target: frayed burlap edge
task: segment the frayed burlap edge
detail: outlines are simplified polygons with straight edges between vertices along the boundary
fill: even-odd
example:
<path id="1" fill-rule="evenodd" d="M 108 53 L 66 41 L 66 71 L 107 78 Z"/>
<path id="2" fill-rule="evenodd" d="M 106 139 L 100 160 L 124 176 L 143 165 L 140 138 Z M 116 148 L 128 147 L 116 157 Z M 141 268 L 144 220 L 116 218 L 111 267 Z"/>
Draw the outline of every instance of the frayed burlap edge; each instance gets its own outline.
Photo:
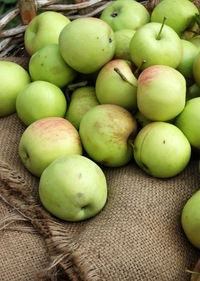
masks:
<path id="1" fill-rule="evenodd" d="M 100 277 L 96 269 L 92 267 L 91 263 L 87 262 L 87 258 L 76 242 L 74 242 L 65 229 L 58 221 L 52 219 L 52 217 L 40 207 L 32 195 L 26 191 L 28 190 L 25 180 L 6 163 L 0 160 L 0 183 L 1 191 L 0 198 L 20 214 L 20 216 L 12 214 L 8 217 L 5 218 L 0 221 L 0 229 L 4 229 L 15 221 L 28 221 L 44 238 L 50 258 L 50 263 L 48 268 L 44 269 L 44 272 L 40 274 L 41 279 L 48 278 L 53 281 L 56 280 L 61 270 L 66 277 L 68 277 L 73 281 L 100 281 Z M 24 229 L 28 232 L 28 227 Z"/>

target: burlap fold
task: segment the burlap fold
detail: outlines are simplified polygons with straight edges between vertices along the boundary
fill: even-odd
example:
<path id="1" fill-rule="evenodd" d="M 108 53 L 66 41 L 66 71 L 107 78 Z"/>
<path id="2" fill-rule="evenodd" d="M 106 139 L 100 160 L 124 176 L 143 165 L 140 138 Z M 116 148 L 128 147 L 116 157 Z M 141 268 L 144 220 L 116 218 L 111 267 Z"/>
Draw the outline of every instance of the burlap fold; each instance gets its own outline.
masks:
<path id="1" fill-rule="evenodd" d="M 53 280 L 61 280 L 61 276 L 66 276 L 74 281 L 133 281 L 144 281 L 148 280 L 171 281 L 189 280 L 190 276 L 184 269 L 193 268 L 200 253 L 187 240 L 181 228 L 180 219 L 182 209 L 185 203 L 195 191 L 199 189 L 198 160 L 193 159 L 185 170 L 179 175 L 171 179 L 163 180 L 153 178 L 143 173 L 136 165 L 134 161 L 125 167 L 113 169 L 104 168 L 109 188 L 109 195 L 107 204 L 100 214 L 93 218 L 83 222 L 73 223 L 60 221 L 47 213 L 42 207 L 38 198 L 38 179 L 30 174 L 23 166 L 18 155 L 18 146 L 20 138 L 25 128 L 15 114 L 8 117 L 0 119 L 0 179 L 1 197 L 10 206 L 14 207 L 23 219 L 30 222 L 33 227 L 41 234 L 41 238 L 35 234 L 15 232 L 9 232 L 9 236 L 13 239 L 15 245 L 15 252 L 14 261 L 20 254 L 20 265 L 27 268 L 27 253 L 20 253 L 20 245 L 29 239 L 29 243 L 34 249 L 32 255 L 40 253 L 44 257 L 38 268 L 38 272 L 48 267 L 47 274 Z M 19 278 L 20 274 L 16 275 L 17 265 L 8 271 L 4 266 L 0 272 L 0 280 L 36 280 Z M 11 257 L 13 245 L 3 243 L 1 247 L 1 253 L 5 256 Z M 3 212 L 1 207 L 1 218 L 3 218 Z M 38 244 L 34 241 L 42 239 Z M 20 234 L 21 240 L 17 240 Z"/>

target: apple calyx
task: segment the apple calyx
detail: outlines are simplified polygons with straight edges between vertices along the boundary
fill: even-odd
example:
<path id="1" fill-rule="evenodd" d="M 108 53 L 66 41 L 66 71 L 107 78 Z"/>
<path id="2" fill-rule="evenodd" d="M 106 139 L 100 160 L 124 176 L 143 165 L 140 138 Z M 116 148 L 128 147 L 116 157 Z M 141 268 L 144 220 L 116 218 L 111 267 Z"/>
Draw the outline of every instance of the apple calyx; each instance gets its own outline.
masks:
<path id="1" fill-rule="evenodd" d="M 167 17 L 164 17 L 163 20 L 160 30 L 156 38 L 156 40 L 160 40 L 161 38 L 161 34 L 164 26 L 167 19 Z"/>
<path id="2" fill-rule="evenodd" d="M 111 15 L 111 17 L 115 18 L 116 17 L 118 16 L 118 11 L 114 11 Z"/>
<path id="3" fill-rule="evenodd" d="M 136 86 L 129 81 L 119 69 L 120 68 L 115 67 L 114 70 L 122 79 L 122 80 L 126 82 L 130 85 L 135 88 L 137 88 L 137 86 Z"/>
<path id="4" fill-rule="evenodd" d="M 142 68 L 143 66 L 147 61 L 145 60 L 146 59 L 142 60 L 141 64 L 138 66 L 134 73 L 134 76 L 136 76 Z"/>

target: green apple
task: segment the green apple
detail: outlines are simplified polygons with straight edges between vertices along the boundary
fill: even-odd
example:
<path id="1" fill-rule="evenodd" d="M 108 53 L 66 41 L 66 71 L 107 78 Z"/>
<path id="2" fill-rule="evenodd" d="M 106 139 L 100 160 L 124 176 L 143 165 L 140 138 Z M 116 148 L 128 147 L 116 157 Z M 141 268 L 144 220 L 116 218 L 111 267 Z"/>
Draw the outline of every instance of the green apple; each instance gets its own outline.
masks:
<path id="1" fill-rule="evenodd" d="M 195 22 L 195 14 L 199 14 L 199 12 L 196 6 L 191 1 L 187 0 L 163 0 L 155 7 L 152 13 L 151 17 L 151 21 L 154 22 L 162 22 L 164 17 L 168 17 L 167 18 L 166 24 L 170 26 L 172 28 L 180 35 L 189 27 L 193 26 Z"/>
<path id="2" fill-rule="evenodd" d="M 24 42 L 25 46 L 27 52 L 31 55 L 46 45 L 49 44 L 53 43 L 58 44 L 58 39 L 61 31 L 70 21 L 69 19 L 60 13 L 52 11 L 48 11 L 42 13 L 38 15 L 34 18 L 32 20 L 28 25 L 28 26 L 25 32 Z"/>
<path id="3" fill-rule="evenodd" d="M 74 155 L 78 154 L 82 154 L 82 148 L 79 135 L 76 129 L 70 122 L 63 118 L 55 117 L 51 117 L 45 118 L 36 121 L 26 128 L 20 140 L 19 147 L 19 154 L 22 161 L 26 168 L 34 175 L 40 177 L 45 168 L 52 162 L 56 159 L 62 156 Z"/>
<path id="4" fill-rule="evenodd" d="M 173 29 L 166 25 L 163 26 L 159 23 L 148 23 L 136 31 L 130 43 L 130 49 L 131 61 L 139 67 L 144 59 L 147 62 L 143 65 L 143 69 L 153 65 L 166 65 L 175 68 L 179 65 L 181 60 L 183 51 L 182 48 L 181 40 L 177 34 Z"/>
<path id="5" fill-rule="evenodd" d="M 77 89 L 73 92 L 71 96 L 71 100 L 67 111 L 65 117 L 65 118 L 73 124 L 76 128 L 77 129 L 79 129 L 80 123 L 82 118 L 87 111 L 91 108 L 99 104 L 98 100 L 97 100 L 94 87 L 82 87 Z"/>
<path id="6" fill-rule="evenodd" d="M 188 139 L 191 145 L 195 148 L 199 150 L 200 150 L 200 132 L 199 128 L 200 120 L 200 97 L 196 97 L 198 98 L 194 98 L 187 101 L 184 109 L 181 113 L 176 119 L 175 125 L 183 132 Z"/>
<path id="7" fill-rule="evenodd" d="M 181 131 L 175 126 L 171 124 L 164 122 L 152 122 L 140 130 L 135 139 L 134 144 L 134 157 L 137 164 L 140 168 L 148 174 L 155 177 L 162 178 L 169 178 L 174 176 L 181 172 L 185 168 L 188 163 L 190 159 L 191 153 L 191 148 L 189 143 L 187 139 Z"/>
<path id="8" fill-rule="evenodd" d="M 44 81 L 35 81 L 26 86 L 18 95 L 16 101 L 16 109 L 18 116 L 25 125 L 29 125 L 37 120 L 48 117 L 64 117 L 66 112 L 67 104 L 65 96 L 63 92 L 58 87 L 51 83 Z"/>
<path id="9" fill-rule="evenodd" d="M 179 72 L 173 68 L 168 66 L 160 65 L 156 65 L 148 68 L 143 71 L 140 75 L 138 79 L 137 100 L 138 109 L 147 119 L 155 121 L 167 121 L 177 116 L 184 109 L 186 98 L 186 82 L 184 76 Z"/>
<path id="10" fill-rule="evenodd" d="M 129 143 L 135 136 L 137 129 L 137 124 L 135 120 L 129 112 L 123 108 L 119 106 L 111 104 L 105 104 L 103 105 L 98 105 L 89 110 L 83 117 L 81 121 L 79 131 L 81 139 L 83 146 L 90 157 L 95 161 L 105 166 L 113 167 L 117 167 L 122 166 L 126 164 L 131 160 L 132 156 L 132 149 Z"/>
<path id="11" fill-rule="evenodd" d="M 114 55 L 115 49 L 115 44 L 114 33 L 109 25 L 105 22 L 100 19 L 91 17 L 85 17 L 74 20 L 63 29 L 60 35 L 59 40 L 60 51 L 62 56 L 67 64 L 80 73 L 89 74 L 99 70 L 104 64 L 111 60 Z"/>
<path id="12" fill-rule="evenodd" d="M 193 65 L 195 60 L 197 56 L 199 51 L 198 50 L 196 46 L 190 42 L 186 40 L 181 40 L 181 41 L 183 48 L 183 55 L 180 63 L 177 68 L 178 71 L 182 73 L 183 76 L 187 79 L 192 79 L 193 77 Z"/>
<path id="13" fill-rule="evenodd" d="M 189 26 L 187 30 L 184 31 L 180 37 L 181 37 L 181 39 L 187 40 L 191 40 L 194 36 L 195 38 L 195 33 L 198 32 L 198 25 L 197 23 L 193 24 L 192 22 L 191 26 Z"/>
<path id="14" fill-rule="evenodd" d="M 196 56 L 193 66 L 193 76 L 196 83 L 200 88 L 200 53 Z"/>
<path id="15" fill-rule="evenodd" d="M 64 156 L 57 159 L 50 164 L 44 171 L 41 176 L 39 186 L 39 196 L 42 203 L 49 212 L 60 219 L 68 221 L 79 221 L 87 219 L 94 216 L 101 211 L 106 203 L 107 197 L 107 185 L 105 175 L 99 166 L 91 160 L 83 156 L 77 155 L 73 155 L 69 156 Z"/>
<path id="16" fill-rule="evenodd" d="M 194 84 L 188 88 L 187 91 L 186 96 L 186 100 L 192 99 L 193 98 L 200 97 L 200 89 L 197 84 Z"/>
<path id="17" fill-rule="evenodd" d="M 136 30 L 150 21 L 150 16 L 147 10 L 142 4 L 135 1 L 129 0 L 117 0 L 112 3 L 107 7 L 104 10 L 100 18 L 109 24 L 115 32 L 116 31 L 122 29 L 129 29 Z"/>
<path id="18" fill-rule="evenodd" d="M 135 118 L 137 122 L 140 126 L 142 128 L 146 126 L 147 125 L 152 122 L 152 121 L 148 119 L 139 111 L 137 111 L 134 115 Z"/>
<path id="19" fill-rule="evenodd" d="M 66 64 L 62 57 L 60 53 L 58 44 L 48 44 L 33 54 L 29 62 L 29 72 L 33 81 L 37 81 L 40 80 L 49 82 L 61 88 L 65 86 L 74 80 L 77 74 L 76 73 L 73 69 Z"/>
<path id="20" fill-rule="evenodd" d="M 123 107 L 131 111 L 135 111 L 137 107 L 137 80 L 134 75 L 131 68 L 131 64 L 129 61 L 118 59 L 109 62 L 102 68 L 97 77 L 95 89 L 96 89 L 96 94 L 98 101 L 102 104 L 115 104 Z M 116 68 L 125 76 L 129 83 L 123 80 L 118 73 L 114 72 Z"/>
<path id="21" fill-rule="evenodd" d="M 200 52 L 200 35 L 196 36 L 190 39 L 190 42 L 194 44 L 198 49 Z"/>
<path id="22" fill-rule="evenodd" d="M 13 62 L 5 61 L 0 61 L 0 117 L 1 117 L 12 114 L 16 111 L 16 99 L 19 92 L 27 85 L 31 82 L 30 77 L 26 70 L 19 65 Z"/>
<path id="23" fill-rule="evenodd" d="M 196 191 L 186 203 L 182 211 L 181 219 L 181 223 L 184 231 L 189 241 L 196 247 L 200 249 L 200 207 L 199 209 L 200 203 L 200 190 Z"/>
<path id="24" fill-rule="evenodd" d="M 130 51 L 129 48 L 130 42 L 132 38 L 135 33 L 135 30 L 127 29 L 122 29 L 120 30 L 115 32 L 115 37 L 116 45 L 114 58 L 118 59 L 122 59 L 129 60 L 131 59 L 130 55 Z"/>

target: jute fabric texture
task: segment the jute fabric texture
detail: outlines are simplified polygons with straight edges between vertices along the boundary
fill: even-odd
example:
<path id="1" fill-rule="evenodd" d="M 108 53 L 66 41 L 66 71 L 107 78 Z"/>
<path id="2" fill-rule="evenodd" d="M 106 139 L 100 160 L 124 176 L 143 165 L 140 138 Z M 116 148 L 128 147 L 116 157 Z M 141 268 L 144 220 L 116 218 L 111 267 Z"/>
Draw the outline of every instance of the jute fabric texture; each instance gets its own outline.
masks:
<path id="1" fill-rule="evenodd" d="M 16 114 L 0 119 L 0 185 L 2 201 L 0 207 L 1 220 L 8 225 L 1 233 L 1 260 L 0 280 L 34 280 L 48 276 L 47 280 L 60 280 L 64 276 L 65 280 L 82 281 L 145 281 L 149 280 L 166 281 L 181 281 L 190 279 L 190 275 L 185 272 L 186 268 L 192 269 L 199 258 L 199 252 L 187 240 L 181 228 L 180 219 L 182 208 L 191 195 L 199 189 L 198 159 L 193 159 L 185 170 L 179 175 L 170 179 L 157 179 L 144 174 L 133 161 L 125 167 L 119 168 L 103 168 L 108 182 L 109 194 L 107 204 L 100 214 L 93 218 L 83 222 L 73 223 L 60 221 L 46 212 L 41 205 L 38 196 L 38 187 L 39 179 L 33 176 L 24 168 L 18 155 L 18 144 L 25 127 L 18 118 Z"/>

